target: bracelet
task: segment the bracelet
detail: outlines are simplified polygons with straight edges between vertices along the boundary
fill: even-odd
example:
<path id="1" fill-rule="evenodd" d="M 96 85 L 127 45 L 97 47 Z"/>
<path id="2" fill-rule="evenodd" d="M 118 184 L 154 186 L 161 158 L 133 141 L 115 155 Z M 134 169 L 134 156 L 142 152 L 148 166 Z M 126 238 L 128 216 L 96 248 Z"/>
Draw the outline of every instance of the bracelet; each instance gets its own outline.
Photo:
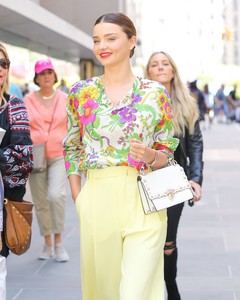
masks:
<path id="1" fill-rule="evenodd" d="M 167 157 L 167 163 L 165 165 L 166 167 L 171 159 L 172 159 L 170 153 L 166 150 L 160 150 L 160 152 L 164 153 Z"/>
<path id="2" fill-rule="evenodd" d="M 150 163 L 145 162 L 145 165 L 148 167 L 153 167 L 156 162 L 157 162 L 158 158 L 158 152 L 159 151 L 155 150 L 155 157 L 152 163 L 148 164 Z"/>

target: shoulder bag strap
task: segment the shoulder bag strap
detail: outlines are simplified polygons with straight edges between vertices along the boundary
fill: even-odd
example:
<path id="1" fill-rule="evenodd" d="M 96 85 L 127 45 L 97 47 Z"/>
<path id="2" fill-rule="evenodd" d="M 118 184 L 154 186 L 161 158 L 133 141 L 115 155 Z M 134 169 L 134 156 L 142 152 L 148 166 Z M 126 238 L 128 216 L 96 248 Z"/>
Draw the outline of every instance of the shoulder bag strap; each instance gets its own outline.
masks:
<path id="1" fill-rule="evenodd" d="M 54 110 L 52 116 L 52 118 L 48 129 L 47 136 L 47 140 L 48 138 L 48 137 L 52 124 L 54 118 L 55 112 L 56 107 L 59 100 L 59 96 L 56 101 L 54 106 Z"/>

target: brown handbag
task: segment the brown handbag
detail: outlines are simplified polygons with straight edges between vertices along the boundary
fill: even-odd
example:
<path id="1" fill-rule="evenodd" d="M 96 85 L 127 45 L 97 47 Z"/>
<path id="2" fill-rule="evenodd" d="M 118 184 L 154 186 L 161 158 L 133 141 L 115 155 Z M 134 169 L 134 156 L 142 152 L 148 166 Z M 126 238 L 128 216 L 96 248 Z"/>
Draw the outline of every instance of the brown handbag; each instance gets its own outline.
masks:
<path id="1" fill-rule="evenodd" d="M 6 211 L 5 238 L 7 246 L 11 252 L 17 255 L 20 255 L 24 253 L 29 249 L 31 241 L 31 235 L 32 215 L 33 203 L 26 201 L 19 202 L 10 200 L 5 198 L 4 203 Z"/>

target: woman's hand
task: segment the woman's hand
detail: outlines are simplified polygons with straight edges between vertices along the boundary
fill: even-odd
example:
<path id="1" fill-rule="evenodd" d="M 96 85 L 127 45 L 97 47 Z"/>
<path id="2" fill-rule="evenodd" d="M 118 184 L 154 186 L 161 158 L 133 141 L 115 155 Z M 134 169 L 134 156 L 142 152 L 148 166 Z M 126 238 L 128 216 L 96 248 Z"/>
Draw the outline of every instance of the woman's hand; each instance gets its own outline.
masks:
<path id="1" fill-rule="evenodd" d="M 200 185 L 197 183 L 191 180 L 189 182 L 194 191 L 194 198 L 192 200 L 195 202 L 199 201 L 201 198 L 202 193 L 202 189 Z"/>
<path id="2" fill-rule="evenodd" d="M 150 165 L 152 164 L 152 168 L 156 169 L 164 167 L 167 163 L 168 162 L 168 158 L 166 154 L 162 153 L 161 151 L 157 151 L 145 145 L 140 141 L 136 139 L 131 139 L 130 144 L 130 155 L 134 161 L 139 162 L 144 162 Z"/>
<path id="3" fill-rule="evenodd" d="M 156 152 L 155 154 L 155 150 L 149 147 L 148 147 L 139 140 L 135 139 L 131 139 L 130 144 L 130 155 L 132 158 L 133 159 L 138 162 L 145 162 L 149 164 L 153 162 L 155 158 Z"/>
<path id="4" fill-rule="evenodd" d="M 144 160 L 146 156 L 146 149 L 147 147 L 139 140 L 135 139 L 131 139 L 130 144 L 130 155 L 132 158 L 133 159 L 138 162 L 144 161 Z"/>
<path id="5" fill-rule="evenodd" d="M 81 190 L 75 190 L 71 189 L 72 194 L 71 192 L 72 198 L 74 202 L 75 203 L 78 196 Z"/>
<path id="6" fill-rule="evenodd" d="M 81 178 L 80 176 L 76 174 L 73 174 L 68 177 L 71 189 L 72 198 L 74 202 L 75 203 L 78 196 L 81 190 Z"/>

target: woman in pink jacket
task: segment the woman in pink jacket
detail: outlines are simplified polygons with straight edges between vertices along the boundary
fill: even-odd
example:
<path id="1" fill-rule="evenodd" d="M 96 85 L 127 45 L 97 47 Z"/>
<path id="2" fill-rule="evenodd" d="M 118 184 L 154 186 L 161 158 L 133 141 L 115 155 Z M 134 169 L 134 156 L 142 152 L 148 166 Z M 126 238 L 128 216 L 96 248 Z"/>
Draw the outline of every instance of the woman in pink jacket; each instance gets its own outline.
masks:
<path id="1" fill-rule="evenodd" d="M 62 141 L 66 134 L 67 119 L 66 112 L 66 104 L 67 94 L 59 90 L 55 90 L 53 86 L 57 81 L 57 76 L 51 61 L 48 59 L 36 61 L 35 70 L 34 83 L 41 88 L 37 91 L 31 92 L 24 97 L 25 104 L 28 112 L 30 123 L 30 131 L 34 146 L 46 142 L 46 148 L 47 168 L 42 172 L 33 172 L 30 177 L 30 186 L 41 235 L 44 237 L 44 246 L 39 258 L 44 260 L 48 259 L 52 256 L 54 251 L 56 260 L 61 262 L 69 260 L 69 256 L 63 246 L 62 241 L 62 233 L 64 229 L 65 207 L 65 196 L 66 175 L 64 165 Z"/>

